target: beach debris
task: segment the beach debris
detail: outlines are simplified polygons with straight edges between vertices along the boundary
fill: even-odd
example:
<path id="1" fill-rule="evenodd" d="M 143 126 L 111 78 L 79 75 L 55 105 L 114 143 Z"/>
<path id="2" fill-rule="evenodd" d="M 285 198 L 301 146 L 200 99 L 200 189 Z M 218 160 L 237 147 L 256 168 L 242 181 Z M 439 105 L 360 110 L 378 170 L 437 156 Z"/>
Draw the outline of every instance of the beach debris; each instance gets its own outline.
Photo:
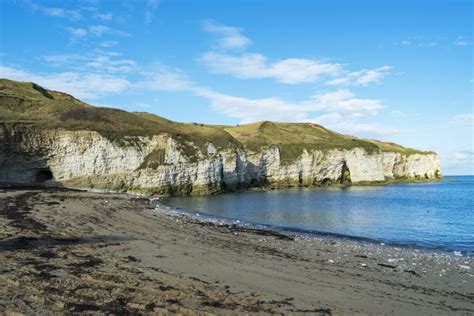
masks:
<path id="1" fill-rule="evenodd" d="M 396 266 L 382 263 L 379 263 L 378 265 L 383 267 L 390 268 L 394 269 L 397 268 Z"/>
<path id="2" fill-rule="evenodd" d="M 363 267 L 367 267 L 367 264 L 363 263 L 359 264 Z"/>
<path id="3" fill-rule="evenodd" d="M 471 269 L 470 266 L 464 265 L 459 265 L 460 268 L 466 270 L 470 270 Z"/>
<path id="4" fill-rule="evenodd" d="M 413 275 L 418 276 L 418 272 L 417 274 L 416 271 L 412 270 L 403 270 L 404 272 L 409 273 Z"/>
<path id="5" fill-rule="evenodd" d="M 334 263 L 334 260 L 330 259 L 327 261 L 330 263 Z"/>
<path id="6" fill-rule="evenodd" d="M 459 251 L 455 251 L 453 252 L 454 256 L 456 256 L 461 257 L 462 255 L 463 254 Z"/>

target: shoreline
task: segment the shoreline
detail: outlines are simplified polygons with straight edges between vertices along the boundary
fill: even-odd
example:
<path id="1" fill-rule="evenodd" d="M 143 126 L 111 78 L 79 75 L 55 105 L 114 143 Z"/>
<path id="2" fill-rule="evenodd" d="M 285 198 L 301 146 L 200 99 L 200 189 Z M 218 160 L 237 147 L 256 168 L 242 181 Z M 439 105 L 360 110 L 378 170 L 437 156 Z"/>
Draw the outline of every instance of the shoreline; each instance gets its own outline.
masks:
<path id="1" fill-rule="evenodd" d="M 173 207 L 162 202 L 157 205 L 155 210 L 162 214 L 179 217 L 200 225 L 213 225 L 217 227 L 224 227 L 231 230 L 252 232 L 258 234 L 273 236 L 277 238 L 288 238 L 288 240 L 311 240 L 331 242 L 337 242 L 351 244 L 355 246 L 378 247 L 382 249 L 397 249 L 411 254 L 416 253 L 419 255 L 432 256 L 436 257 L 441 256 L 448 258 L 459 258 L 474 259 L 474 251 L 450 249 L 445 248 L 441 246 L 433 247 L 425 246 L 417 244 L 411 244 L 391 242 L 353 235 L 348 235 L 321 231 L 300 229 L 288 227 L 273 226 L 259 223 L 243 222 L 239 220 L 216 216 L 193 210 L 187 210 Z"/>
<path id="2" fill-rule="evenodd" d="M 293 237 L 273 232 L 205 222 L 160 213 L 149 200 L 142 197 L 120 194 L 50 189 L 0 190 L 0 197 L 4 203 L 0 207 L 0 258 L 3 265 L 0 280 L 5 286 L 0 289 L 0 312 L 72 312 L 157 313 L 164 312 L 192 314 L 197 312 L 220 313 L 263 313 L 324 314 L 468 314 L 474 312 L 473 259 L 466 257 L 448 256 L 420 251 L 408 251 L 395 247 L 311 238 Z"/>

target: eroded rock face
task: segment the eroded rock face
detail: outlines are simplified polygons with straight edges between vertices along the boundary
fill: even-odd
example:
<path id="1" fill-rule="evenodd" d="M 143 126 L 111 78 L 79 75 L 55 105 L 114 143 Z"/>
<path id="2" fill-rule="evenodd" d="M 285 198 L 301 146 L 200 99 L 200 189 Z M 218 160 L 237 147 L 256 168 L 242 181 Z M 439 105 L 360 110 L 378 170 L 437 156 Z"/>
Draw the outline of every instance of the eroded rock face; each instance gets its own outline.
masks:
<path id="1" fill-rule="evenodd" d="M 441 175 L 439 160 L 437 154 L 420 154 L 406 155 L 394 152 L 377 152 L 369 153 L 360 148 L 350 150 L 304 151 L 300 157 L 291 163 L 281 161 L 280 147 L 276 146 L 265 148 L 258 152 L 246 152 L 238 148 L 217 148 L 210 142 L 205 153 L 198 150 L 198 157 L 188 157 L 179 143 L 168 135 L 159 135 L 151 137 L 133 137 L 121 139 L 119 143 L 113 142 L 96 132 L 90 131 L 42 130 L 24 127 L 6 128 L 0 129 L 0 182 L 31 183 L 38 181 L 38 174 L 51 172 L 54 180 L 67 186 L 107 190 L 179 195 L 184 194 L 209 194 L 248 187 L 267 186 L 276 188 L 300 186 L 308 186 L 347 181 L 343 174 L 348 171 L 351 183 L 370 182 L 380 182 L 391 179 L 433 179 Z"/>

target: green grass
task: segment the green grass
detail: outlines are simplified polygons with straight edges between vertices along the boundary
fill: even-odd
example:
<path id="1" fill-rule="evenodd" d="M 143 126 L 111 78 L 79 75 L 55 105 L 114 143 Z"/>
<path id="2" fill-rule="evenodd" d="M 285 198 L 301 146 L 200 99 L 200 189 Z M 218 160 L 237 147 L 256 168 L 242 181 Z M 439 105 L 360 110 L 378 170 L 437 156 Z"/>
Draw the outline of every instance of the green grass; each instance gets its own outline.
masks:
<path id="1" fill-rule="evenodd" d="M 367 152 L 382 151 L 392 151 L 406 154 L 423 153 L 414 149 L 405 148 L 396 144 L 382 142 L 375 140 L 365 140 L 331 131 L 319 125 L 307 123 L 285 123 L 261 122 L 237 126 L 209 125 L 193 123 L 180 123 L 171 121 L 153 114 L 140 112 L 128 112 L 117 109 L 91 106 L 67 94 L 45 89 L 33 83 L 12 81 L 0 78 L 0 124 L 26 124 L 45 129 L 89 130 L 98 132 L 118 145 L 128 145 L 138 141 L 135 136 L 169 135 L 180 144 L 182 152 L 194 162 L 199 158 L 198 149 L 205 156 L 208 142 L 212 142 L 217 148 L 243 148 L 255 152 L 270 146 L 279 146 L 281 150 L 281 159 L 283 163 L 290 163 L 297 159 L 305 150 L 322 150 L 364 148 Z M 155 167 L 162 163 L 160 153 L 151 153 L 146 166 Z"/>
<path id="2" fill-rule="evenodd" d="M 223 127 L 228 132 L 249 150 L 257 152 L 263 147 L 278 145 L 281 149 L 281 161 L 284 163 L 291 163 L 301 155 L 306 148 L 307 151 L 316 150 L 347 149 L 359 148 L 363 148 L 370 153 L 381 150 L 384 151 L 388 148 L 379 146 L 379 142 L 368 141 L 352 136 L 342 134 L 331 131 L 317 124 L 305 123 L 277 123 L 265 121 L 251 124 L 234 127 Z"/>
<path id="3" fill-rule="evenodd" d="M 0 78 L 0 123 L 21 123 L 47 129 L 61 128 L 69 130 L 87 130 L 96 131 L 118 145 L 126 145 L 133 141 L 132 136 L 150 136 L 164 134 L 170 135 L 183 144 L 184 152 L 194 159 L 197 155 L 195 147 L 187 144 L 192 143 L 200 149 L 205 154 L 207 150 L 206 144 L 211 141 L 216 147 L 224 148 L 230 146 L 241 146 L 233 137 L 224 130 L 210 126 L 205 126 L 173 122 L 152 114 L 144 113 L 132 113 L 117 109 L 98 107 L 91 106 L 66 94 L 53 91 L 46 90 L 32 83 L 17 82 Z"/>

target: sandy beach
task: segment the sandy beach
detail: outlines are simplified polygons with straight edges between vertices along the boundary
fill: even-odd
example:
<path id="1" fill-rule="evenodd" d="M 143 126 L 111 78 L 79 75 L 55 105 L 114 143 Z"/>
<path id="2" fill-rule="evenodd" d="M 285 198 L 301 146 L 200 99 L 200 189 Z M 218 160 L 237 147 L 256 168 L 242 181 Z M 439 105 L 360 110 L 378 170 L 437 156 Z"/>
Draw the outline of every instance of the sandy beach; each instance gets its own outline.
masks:
<path id="1" fill-rule="evenodd" d="M 264 313 L 335 315 L 375 314 L 414 315 L 468 315 L 474 313 L 474 267 L 472 259 L 458 254 L 445 254 L 422 250 L 407 249 L 349 241 L 306 238 L 202 222 L 182 216 L 173 216 L 155 206 L 149 199 L 127 195 L 84 192 L 64 189 L 25 188 L 0 190 L 0 258 L 1 264 L 0 285 L 0 314 L 72 312 L 147 314 L 181 313 L 186 314 Z"/>

